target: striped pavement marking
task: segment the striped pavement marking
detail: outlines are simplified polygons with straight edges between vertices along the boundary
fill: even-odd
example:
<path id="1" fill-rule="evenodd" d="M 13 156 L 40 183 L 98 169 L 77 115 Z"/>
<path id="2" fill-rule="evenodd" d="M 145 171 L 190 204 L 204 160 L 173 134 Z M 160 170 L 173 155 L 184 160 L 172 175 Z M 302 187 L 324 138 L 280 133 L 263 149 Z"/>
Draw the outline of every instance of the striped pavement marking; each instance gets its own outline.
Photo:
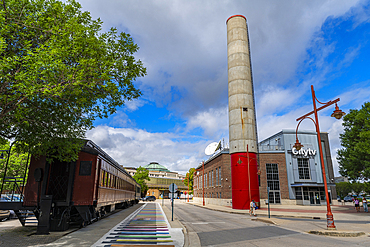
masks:
<path id="1" fill-rule="evenodd" d="M 169 231 L 170 227 L 168 222 L 161 207 L 158 203 L 146 203 L 128 217 L 113 228 L 93 245 L 95 247 L 128 246 L 134 245 L 147 246 L 175 246 L 174 241 L 171 236 Z"/>

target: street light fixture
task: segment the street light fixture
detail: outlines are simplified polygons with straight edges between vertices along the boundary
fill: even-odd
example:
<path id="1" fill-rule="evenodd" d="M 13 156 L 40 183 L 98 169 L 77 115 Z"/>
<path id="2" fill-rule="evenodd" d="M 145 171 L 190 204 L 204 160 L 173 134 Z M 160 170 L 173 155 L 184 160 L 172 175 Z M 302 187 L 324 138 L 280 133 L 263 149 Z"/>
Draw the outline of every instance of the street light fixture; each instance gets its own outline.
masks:
<path id="1" fill-rule="evenodd" d="M 303 147 L 305 146 L 301 144 L 298 139 L 298 134 L 297 134 L 299 126 L 304 119 L 308 119 L 312 120 L 316 128 L 316 123 L 311 117 L 305 116 L 305 117 L 301 119 L 296 128 L 296 143 L 292 146 L 298 151 Z"/>
<path id="2" fill-rule="evenodd" d="M 331 116 L 339 120 L 339 119 L 346 114 L 340 110 L 337 105 L 337 102 L 340 101 L 340 98 L 335 99 L 335 100 L 324 103 L 320 102 L 316 97 L 313 85 L 311 85 L 311 89 L 313 102 L 313 106 L 314 110 L 296 119 L 296 121 L 300 121 L 297 126 L 296 131 L 296 142 L 293 147 L 299 150 L 304 146 L 299 142 L 297 132 L 298 132 L 298 128 L 300 124 L 303 120 L 307 118 L 311 119 L 314 123 L 316 128 L 319 149 L 320 155 L 320 159 L 324 185 L 325 189 L 326 200 L 327 206 L 327 229 L 336 229 L 334 222 L 333 215 L 331 211 L 331 207 L 329 201 L 328 189 L 327 184 L 326 176 L 325 167 L 323 156 L 323 152 L 321 143 L 321 139 L 319 125 L 318 116 L 317 112 L 335 103 L 336 106 L 334 111 Z M 316 105 L 316 101 L 322 105 L 321 107 L 317 108 Z M 311 113 L 315 115 L 315 120 L 310 117 Z"/>
<path id="3" fill-rule="evenodd" d="M 342 112 L 337 105 L 337 103 L 335 103 L 335 109 L 333 113 L 332 112 L 331 117 L 334 117 L 339 120 L 339 119 L 343 118 L 341 117 L 343 116 L 347 113 Z"/>

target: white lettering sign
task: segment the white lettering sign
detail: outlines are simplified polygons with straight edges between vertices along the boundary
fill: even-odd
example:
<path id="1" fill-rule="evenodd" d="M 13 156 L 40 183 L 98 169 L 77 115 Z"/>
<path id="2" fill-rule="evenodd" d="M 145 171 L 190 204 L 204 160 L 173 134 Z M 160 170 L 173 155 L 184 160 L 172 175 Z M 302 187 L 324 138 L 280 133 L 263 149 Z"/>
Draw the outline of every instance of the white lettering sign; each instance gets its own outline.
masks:
<path id="1" fill-rule="evenodd" d="M 318 151 L 314 150 L 313 150 L 309 148 L 305 150 L 304 149 L 300 149 L 299 152 L 296 148 L 292 148 L 292 153 L 295 155 L 301 155 L 305 156 L 312 155 L 316 155 L 316 152 Z"/>

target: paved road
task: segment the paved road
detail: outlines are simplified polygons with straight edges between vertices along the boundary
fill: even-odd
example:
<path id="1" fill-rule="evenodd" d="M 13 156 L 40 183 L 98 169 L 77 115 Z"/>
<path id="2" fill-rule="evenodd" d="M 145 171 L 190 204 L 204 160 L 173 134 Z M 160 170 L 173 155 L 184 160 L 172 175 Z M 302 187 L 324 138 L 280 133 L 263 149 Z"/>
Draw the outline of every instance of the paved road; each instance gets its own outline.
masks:
<path id="1" fill-rule="evenodd" d="M 302 247 L 307 246 L 351 246 L 355 245 L 366 246 L 370 246 L 370 238 L 366 236 L 353 238 L 333 237 L 328 237 L 308 234 L 300 230 L 307 228 L 307 224 L 311 224 L 313 228 L 318 227 L 327 222 L 323 221 L 304 221 L 284 219 L 280 219 L 279 226 L 276 226 L 261 222 L 251 221 L 251 217 L 243 215 L 220 212 L 202 208 L 187 204 L 181 203 L 175 204 L 175 216 L 186 226 L 189 235 L 196 233 L 199 238 L 201 246 L 298 246 Z"/>

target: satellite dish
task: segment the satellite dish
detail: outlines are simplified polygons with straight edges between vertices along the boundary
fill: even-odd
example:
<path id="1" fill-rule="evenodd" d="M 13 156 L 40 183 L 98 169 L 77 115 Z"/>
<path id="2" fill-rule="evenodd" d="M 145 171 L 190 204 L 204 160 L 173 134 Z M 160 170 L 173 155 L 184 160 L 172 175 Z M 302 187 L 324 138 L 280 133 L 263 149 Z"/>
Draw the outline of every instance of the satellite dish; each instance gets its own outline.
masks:
<path id="1" fill-rule="evenodd" d="M 205 152 L 206 155 L 211 155 L 215 153 L 218 149 L 221 149 L 221 141 L 219 142 L 215 142 L 211 143 L 206 147 Z"/>

